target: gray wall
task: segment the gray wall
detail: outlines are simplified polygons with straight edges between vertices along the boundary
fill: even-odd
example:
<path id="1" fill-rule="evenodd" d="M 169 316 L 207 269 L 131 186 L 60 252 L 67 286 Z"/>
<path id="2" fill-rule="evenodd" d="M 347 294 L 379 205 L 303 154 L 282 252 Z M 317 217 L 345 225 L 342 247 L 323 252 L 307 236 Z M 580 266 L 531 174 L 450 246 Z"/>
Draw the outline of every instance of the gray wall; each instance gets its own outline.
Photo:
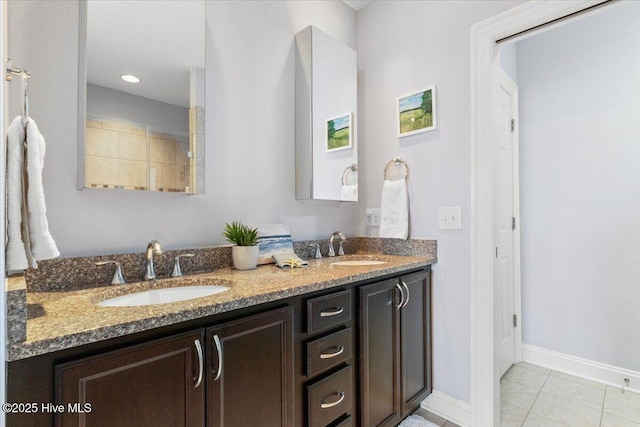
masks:
<path id="1" fill-rule="evenodd" d="M 520 42 L 517 47 L 520 112 L 520 166 L 521 178 L 523 343 L 640 372 L 640 286 L 638 282 L 640 275 L 640 97 L 640 2 L 621 2 L 591 16 Z"/>
<path id="2" fill-rule="evenodd" d="M 9 56 L 34 72 L 30 84 L 31 112 L 47 142 L 47 155 L 44 173 L 44 184 L 50 229 L 63 256 L 141 251 L 149 240 L 158 239 L 168 248 L 207 246 L 222 243 L 221 231 L 224 223 L 237 219 L 253 223 L 287 223 L 295 239 L 326 237 L 337 228 L 349 235 L 358 234 L 358 213 L 356 204 L 321 201 L 294 201 L 294 34 L 311 23 L 352 47 L 356 46 L 356 14 L 342 2 L 283 2 L 223 1 L 207 2 L 206 69 L 206 194 L 194 196 L 94 189 L 76 190 L 78 12 L 78 1 L 53 1 L 22 1 L 9 3 Z M 18 94 L 12 92 L 11 107 L 14 114 L 19 111 Z"/>
<path id="3" fill-rule="evenodd" d="M 92 84 L 87 84 L 87 115 L 95 115 L 107 118 L 116 118 L 123 119 L 137 123 L 155 126 L 164 130 L 170 130 L 189 134 L 189 108 L 174 105 Z"/>
<path id="4" fill-rule="evenodd" d="M 410 182 L 412 229 L 413 237 L 438 239 L 438 261 L 433 270 L 434 388 L 461 400 L 470 401 L 470 357 L 471 237 L 469 216 L 471 167 L 470 30 L 471 25 L 520 4 L 512 1 L 427 1 L 421 2 L 399 1 L 375 1 L 358 13 L 359 110 L 360 114 L 360 205 L 362 218 L 366 207 L 379 207 L 384 165 L 397 154 L 403 156 L 411 168 Z M 437 107 L 438 130 L 398 139 L 395 118 L 396 110 L 395 103 L 396 97 L 433 84 L 437 86 Z M 437 206 L 461 206 L 462 230 L 438 230 Z M 370 235 L 377 235 L 378 228 L 365 228 L 361 229 Z"/>

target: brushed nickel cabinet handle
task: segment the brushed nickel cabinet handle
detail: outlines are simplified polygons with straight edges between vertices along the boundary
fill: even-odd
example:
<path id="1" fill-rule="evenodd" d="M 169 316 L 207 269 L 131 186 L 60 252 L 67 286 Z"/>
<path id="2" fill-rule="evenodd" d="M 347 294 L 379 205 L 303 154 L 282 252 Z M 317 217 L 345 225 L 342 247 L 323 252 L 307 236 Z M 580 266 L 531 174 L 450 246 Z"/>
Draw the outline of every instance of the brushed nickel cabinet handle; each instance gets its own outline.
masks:
<path id="1" fill-rule="evenodd" d="M 402 306 L 402 308 L 406 307 L 409 302 L 410 297 L 410 293 L 408 287 L 404 281 L 401 281 L 402 285 L 406 291 L 406 300 Z"/>
<path id="2" fill-rule="evenodd" d="M 202 347 L 199 339 L 196 339 L 194 342 L 198 356 L 199 366 L 199 373 L 194 388 L 198 388 L 202 382 L 204 366 Z"/>
<path id="3" fill-rule="evenodd" d="M 333 316 L 338 315 L 344 312 L 344 307 L 340 306 L 324 311 L 320 311 L 320 317 L 329 317 Z"/>
<path id="4" fill-rule="evenodd" d="M 396 305 L 396 309 L 398 310 L 402 308 L 405 300 L 405 296 L 403 288 L 401 287 L 399 283 L 396 283 L 395 285 L 398 290 L 400 291 L 401 295 L 401 299 L 399 303 L 399 304 Z"/>
<path id="5" fill-rule="evenodd" d="M 337 356 L 343 353 L 345 349 L 345 347 L 343 346 L 337 346 L 337 351 L 336 351 L 332 353 L 321 353 L 320 356 L 321 359 L 329 359 Z"/>
<path id="6" fill-rule="evenodd" d="M 220 340 L 217 334 L 213 336 L 218 358 L 218 365 L 216 374 L 213 381 L 217 381 L 220 377 L 222 372 L 223 366 L 223 356 L 221 344 Z"/>
<path id="7" fill-rule="evenodd" d="M 336 393 L 333 393 L 339 396 L 338 400 L 335 401 L 330 403 L 326 403 L 322 402 L 320 406 L 321 406 L 322 409 L 326 409 L 334 407 L 341 403 L 344 399 L 346 394 L 342 391 L 340 391 Z"/>

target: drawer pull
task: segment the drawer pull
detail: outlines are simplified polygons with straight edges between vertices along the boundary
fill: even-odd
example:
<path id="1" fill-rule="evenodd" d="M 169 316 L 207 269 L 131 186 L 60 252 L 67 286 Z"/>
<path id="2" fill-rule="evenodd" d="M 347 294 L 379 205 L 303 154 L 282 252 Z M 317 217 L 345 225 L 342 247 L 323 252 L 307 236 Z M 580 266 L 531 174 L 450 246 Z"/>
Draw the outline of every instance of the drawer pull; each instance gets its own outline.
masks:
<path id="1" fill-rule="evenodd" d="M 216 350 L 218 359 L 218 363 L 217 370 L 215 376 L 213 380 L 216 381 L 219 379 L 222 373 L 223 365 L 223 359 L 222 348 L 220 340 L 217 334 L 213 336 L 213 337 Z"/>
<path id="2" fill-rule="evenodd" d="M 324 402 L 320 405 L 322 409 L 326 409 L 334 407 L 341 403 L 344 399 L 345 398 L 345 394 L 342 390 L 338 392 L 333 394 L 339 395 L 339 399 L 333 402 L 329 403 L 324 403 Z"/>
<path id="3" fill-rule="evenodd" d="M 203 355 L 201 344 L 199 339 L 196 339 L 194 342 L 196 349 L 198 357 L 199 367 L 199 373 L 194 388 L 198 388 L 202 382 L 204 366 Z"/>
<path id="4" fill-rule="evenodd" d="M 321 359 L 329 359 L 337 356 L 343 353 L 345 349 L 345 347 L 343 346 L 336 346 L 338 347 L 334 347 L 338 350 L 332 353 L 321 353 L 320 356 Z"/>
<path id="5" fill-rule="evenodd" d="M 340 306 L 324 311 L 320 311 L 320 317 L 330 317 L 338 315 L 344 312 L 344 307 Z"/>
<path id="6" fill-rule="evenodd" d="M 406 307 L 409 302 L 410 297 L 410 293 L 408 287 L 404 281 L 401 282 L 401 283 L 403 287 L 406 291 L 406 300 L 402 306 L 402 308 Z"/>

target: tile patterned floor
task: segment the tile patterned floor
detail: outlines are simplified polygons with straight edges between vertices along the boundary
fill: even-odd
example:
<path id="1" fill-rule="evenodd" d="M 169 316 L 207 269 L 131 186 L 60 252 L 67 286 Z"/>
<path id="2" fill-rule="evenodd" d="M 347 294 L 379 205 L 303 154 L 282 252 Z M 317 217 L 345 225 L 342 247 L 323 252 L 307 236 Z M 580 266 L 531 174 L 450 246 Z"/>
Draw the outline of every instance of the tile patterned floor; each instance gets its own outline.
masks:
<path id="1" fill-rule="evenodd" d="M 416 414 L 433 423 L 434 423 L 440 427 L 459 427 L 458 425 L 451 422 L 428 411 L 420 407 L 415 413 Z"/>
<path id="2" fill-rule="evenodd" d="M 501 379 L 501 427 L 640 427 L 640 394 L 627 391 L 623 393 L 619 388 L 612 387 L 523 362 L 511 367 Z"/>

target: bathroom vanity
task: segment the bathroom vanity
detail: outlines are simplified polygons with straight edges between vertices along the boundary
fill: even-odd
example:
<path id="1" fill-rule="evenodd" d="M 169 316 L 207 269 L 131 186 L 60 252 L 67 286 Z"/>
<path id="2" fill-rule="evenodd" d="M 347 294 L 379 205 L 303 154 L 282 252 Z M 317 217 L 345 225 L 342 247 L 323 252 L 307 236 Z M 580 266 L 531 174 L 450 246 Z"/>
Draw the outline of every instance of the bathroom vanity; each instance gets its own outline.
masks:
<path id="1" fill-rule="evenodd" d="M 142 285 L 132 284 L 64 292 L 35 292 L 29 294 L 29 303 L 42 309 L 42 317 L 28 320 L 27 341 L 12 346 L 9 367 L 9 402 L 37 403 L 30 414 L 7 414 L 8 426 L 128 426 L 133 418 L 136 426 L 395 426 L 418 406 L 431 390 L 431 300 L 430 268 L 436 257 L 379 255 L 336 257 L 310 261 L 309 269 L 281 270 L 271 264 L 246 273 L 226 267 L 209 273 L 158 281 L 160 287 L 224 282 L 230 289 L 226 292 L 187 301 L 138 307 L 98 307 L 95 302 Z M 357 265 L 370 259 L 383 260 L 379 265 Z M 356 265 L 336 265 L 337 260 L 356 261 Z"/>

